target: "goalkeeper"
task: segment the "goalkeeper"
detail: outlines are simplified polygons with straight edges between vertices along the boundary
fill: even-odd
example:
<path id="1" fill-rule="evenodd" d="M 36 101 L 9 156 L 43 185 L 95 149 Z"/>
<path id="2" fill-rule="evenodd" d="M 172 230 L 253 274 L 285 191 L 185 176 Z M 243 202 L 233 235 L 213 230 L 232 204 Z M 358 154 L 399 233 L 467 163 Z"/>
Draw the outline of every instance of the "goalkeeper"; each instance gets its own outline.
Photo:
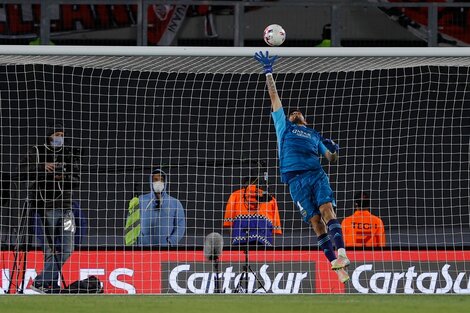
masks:
<path id="1" fill-rule="evenodd" d="M 322 155 L 332 163 L 337 160 L 339 146 L 330 139 L 324 139 L 316 130 L 307 127 L 307 123 L 301 111 L 296 109 L 290 111 L 287 118 L 285 114 L 275 84 L 272 73 L 277 56 L 270 57 L 268 53 L 258 52 L 254 57 L 263 67 L 273 111 L 272 116 L 275 126 L 278 144 L 280 163 L 281 179 L 282 183 L 288 183 L 291 197 L 299 209 L 304 221 L 310 223 L 318 238 L 318 244 L 330 262 L 340 281 L 344 283 L 349 280 L 349 276 L 345 269 L 350 263 L 346 255 L 341 226 L 336 217 L 334 210 L 336 206 L 333 192 L 330 186 L 328 178 L 320 163 L 320 155 Z M 338 256 L 336 256 L 331 239 L 333 240 L 338 252 Z"/>

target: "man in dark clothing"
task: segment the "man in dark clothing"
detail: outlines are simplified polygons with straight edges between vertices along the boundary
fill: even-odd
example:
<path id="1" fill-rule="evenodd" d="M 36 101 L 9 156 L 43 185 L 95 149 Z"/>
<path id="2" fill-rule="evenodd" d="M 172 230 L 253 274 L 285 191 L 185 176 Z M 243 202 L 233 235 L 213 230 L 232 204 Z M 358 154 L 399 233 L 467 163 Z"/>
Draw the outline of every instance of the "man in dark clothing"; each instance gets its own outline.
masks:
<path id="1" fill-rule="evenodd" d="M 35 279 L 31 289 L 41 293 L 52 293 L 61 287 L 58 284 L 62 266 L 70 256 L 73 250 L 74 235 L 76 230 L 74 216 L 72 210 L 72 190 L 79 184 L 79 155 L 72 148 L 64 146 L 64 137 L 65 133 L 62 124 L 57 123 L 47 128 L 46 144 L 33 146 L 29 151 L 27 156 L 21 161 L 20 170 L 23 179 L 27 179 L 29 184 L 29 196 L 31 212 L 39 216 L 43 227 L 44 239 L 43 251 L 44 255 L 44 265 L 43 270 Z"/>

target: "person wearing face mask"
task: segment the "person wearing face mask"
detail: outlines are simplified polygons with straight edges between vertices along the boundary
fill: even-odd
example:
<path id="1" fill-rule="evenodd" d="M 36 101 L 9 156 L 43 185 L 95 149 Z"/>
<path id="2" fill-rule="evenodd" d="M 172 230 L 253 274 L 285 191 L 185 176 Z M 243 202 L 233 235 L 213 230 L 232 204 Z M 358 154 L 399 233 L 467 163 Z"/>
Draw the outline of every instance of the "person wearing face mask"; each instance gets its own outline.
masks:
<path id="1" fill-rule="evenodd" d="M 133 198 L 129 203 L 125 229 L 125 244 L 130 245 L 171 247 L 176 246 L 182 238 L 185 232 L 185 216 L 184 209 L 180 201 L 167 193 L 167 174 L 159 169 L 154 169 L 150 176 L 150 186 L 151 192 Z"/>
<path id="2" fill-rule="evenodd" d="M 75 228 L 75 219 L 72 210 L 72 193 L 79 185 L 80 162 L 78 150 L 64 145 L 65 130 L 61 123 L 49 124 L 46 133 L 46 140 L 44 144 L 33 146 L 28 153 L 20 162 L 20 179 L 27 180 L 29 187 L 28 216 L 34 217 L 38 219 L 44 238 L 42 245 L 44 256 L 44 264 L 42 272 L 38 274 L 30 288 L 39 293 L 54 293 L 60 289 L 58 282 L 61 277 L 61 268 L 73 252 Z"/>

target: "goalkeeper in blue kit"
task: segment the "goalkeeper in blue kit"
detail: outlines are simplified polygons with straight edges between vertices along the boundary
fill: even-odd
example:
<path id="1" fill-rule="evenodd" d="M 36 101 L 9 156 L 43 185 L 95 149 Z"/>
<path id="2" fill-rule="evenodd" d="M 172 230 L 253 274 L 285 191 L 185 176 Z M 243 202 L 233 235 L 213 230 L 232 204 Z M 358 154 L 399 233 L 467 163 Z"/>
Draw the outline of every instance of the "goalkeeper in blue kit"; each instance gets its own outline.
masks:
<path id="1" fill-rule="evenodd" d="M 288 184 L 291 196 L 293 200 L 299 209 L 304 221 L 312 226 L 318 238 L 318 244 L 331 264 L 333 269 L 337 274 L 340 281 L 344 283 L 349 280 L 349 276 L 345 268 L 351 263 L 346 255 L 341 226 L 336 217 L 334 210 L 336 203 L 328 178 L 320 163 L 320 155 L 324 156 L 329 162 L 334 163 L 338 158 L 339 146 L 330 139 L 325 139 L 314 129 L 307 127 L 307 123 L 300 109 L 291 110 L 286 118 L 281 101 L 277 92 L 272 73 L 277 56 L 270 57 L 268 52 L 257 52 L 254 57 L 263 66 L 272 107 L 272 113 L 277 137 L 280 162 L 281 181 Z M 338 251 L 338 256 L 336 256 L 333 246 L 332 239 Z"/>

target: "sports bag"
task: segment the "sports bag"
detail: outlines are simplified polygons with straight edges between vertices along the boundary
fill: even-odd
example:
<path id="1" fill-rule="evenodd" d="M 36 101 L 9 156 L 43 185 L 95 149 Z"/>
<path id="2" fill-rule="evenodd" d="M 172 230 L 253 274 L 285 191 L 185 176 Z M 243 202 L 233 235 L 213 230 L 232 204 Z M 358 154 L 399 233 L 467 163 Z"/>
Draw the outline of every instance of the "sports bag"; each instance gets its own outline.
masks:
<path id="1" fill-rule="evenodd" d="M 81 294 L 79 293 L 96 294 L 103 293 L 103 285 L 101 281 L 95 276 L 91 276 L 83 280 L 76 281 L 72 283 L 67 287 L 61 290 L 60 293 L 71 294 Z"/>

